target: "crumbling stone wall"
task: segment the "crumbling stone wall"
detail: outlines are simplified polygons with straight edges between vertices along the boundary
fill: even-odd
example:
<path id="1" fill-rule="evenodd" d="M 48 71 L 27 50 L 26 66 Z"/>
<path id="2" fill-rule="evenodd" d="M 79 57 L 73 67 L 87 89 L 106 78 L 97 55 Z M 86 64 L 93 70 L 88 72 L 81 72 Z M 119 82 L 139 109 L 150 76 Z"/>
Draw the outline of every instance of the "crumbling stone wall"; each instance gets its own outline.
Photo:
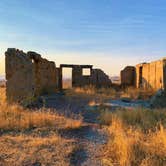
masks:
<path id="1" fill-rule="evenodd" d="M 87 86 L 91 84 L 91 72 L 92 68 L 88 68 L 90 69 L 90 75 L 83 75 L 83 67 L 79 65 L 74 65 L 72 69 L 72 87 L 80 87 Z"/>
<path id="2" fill-rule="evenodd" d="M 108 76 L 100 69 L 92 69 L 93 66 L 91 65 L 75 65 L 61 64 L 59 74 L 60 72 L 59 79 L 59 85 L 61 85 L 62 85 L 62 68 L 65 67 L 73 68 L 72 69 L 72 87 L 81 87 L 88 86 L 92 85 L 98 88 L 103 87 L 110 87 L 112 83 Z M 83 73 L 83 69 L 89 69 L 90 71 L 89 75 L 84 75 Z M 61 86 L 61 90 L 62 88 L 62 86 Z"/>
<path id="3" fill-rule="evenodd" d="M 104 73 L 105 72 L 100 69 L 92 69 L 92 73 L 91 78 L 92 85 L 96 86 L 97 88 L 106 87 L 111 87 L 112 82 L 111 81 L 109 78 L 109 76 Z"/>
<path id="4" fill-rule="evenodd" d="M 35 85 L 34 78 L 34 69 L 32 61 L 23 51 L 21 51 L 14 49 L 8 49 L 6 53 L 5 54 L 5 60 L 6 66 L 5 64 L 6 72 L 6 81 L 7 79 L 6 86 L 6 93 L 8 101 L 12 101 L 17 102 L 17 101 L 21 102 L 24 99 L 30 98 L 35 95 L 34 94 Z"/>
<path id="5" fill-rule="evenodd" d="M 134 86 L 138 88 L 149 89 L 157 90 L 160 89 L 166 89 L 166 59 L 163 59 L 149 63 L 142 63 L 135 66 L 137 67 L 128 67 L 128 66 L 123 70 L 121 72 L 121 84 L 124 85 L 136 85 Z"/>
<path id="6" fill-rule="evenodd" d="M 7 79 L 6 87 L 7 97 L 8 101 L 17 102 L 21 102 L 25 100 L 30 100 L 34 97 L 42 94 L 49 93 L 54 93 L 57 89 L 60 90 L 62 89 L 62 67 L 72 67 L 72 87 L 80 87 L 92 85 L 96 87 L 111 87 L 111 81 L 107 75 L 103 71 L 99 69 L 92 69 L 93 65 L 61 65 L 57 69 L 55 63 L 42 58 L 41 55 L 31 51 L 24 53 L 24 52 L 14 48 L 10 48 L 5 52 L 6 64 L 6 81 Z M 89 69 L 90 71 L 89 75 L 83 75 L 83 69 Z"/>
<path id="7" fill-rule="evenodd" d="M 165 86 L 164 69 L 165 60 L 161 59 L 163 60 L 160 60 L 149 63 L 138 64 L 136 67 L 136 73 L 137 77 L 136 82 L 136 87 L 139 88 L 150 89 L 148 88 L 156 90 L 159 89 L 164 89 Z"/>
<path id="8" fill-rule="evenodd" d="M 38 95 L 39 95 L 43 93 L 47 93 L 56 92 L 54 91 L 58 88 L 57 83 L 57 75 L 55 63 L 51 61 L 46 60 L 48 59 L 43 59 L 40 54 L 38 54 L 34 52 L 28 52 L 27 55 L 28 56 L 32 59 L 32 63 L 34 64 L 35 80 L 35 94 Z"/>
<path id="9" fill-rule="evenodd" d="M 126 67 L 122 70 L 120 74 L 121 76 L 121 85 L 125 87 L 126 86 L 135 86 L 136 82 L 136 68 L 133 66 L 128 66 Z"/>
<path id="10" fill-rule="evenodd" d="M 112 83 L 108 76 L 109 75 L 107 75 L 100 69 L 92 69 L 91 67 L 90 71 L 90 75 L 83 75 L 83 71 L 82 73 L 83 68 L 79 67 L 80 68 L 74 67 L 73 69 L 72 76 L 73 74 L 72 86 L 75 87 L 81 87 L 88 86 L 92 85 L 97 88 L 106 87 L 110 87 Z"/>
<path id="11" fill-rule="evenodd" d="M 5 52 L 6 64 L 6 78 L 7 82 L 6 87 L 7 97 L 8 101 L 17 102 L 22 102 L 23 100 L 30 99 L 35 96 L 38 96 L 44 93 L 48 93 L 53 92 L 57 89 L 57 72 L 56 68 L 55 63 L 42 58 L 41 55 L 34 52 L 28 52 L 27 54 L 22 51 L 12 48 L 13 49 L 8 49 L 6 53 Z"/>

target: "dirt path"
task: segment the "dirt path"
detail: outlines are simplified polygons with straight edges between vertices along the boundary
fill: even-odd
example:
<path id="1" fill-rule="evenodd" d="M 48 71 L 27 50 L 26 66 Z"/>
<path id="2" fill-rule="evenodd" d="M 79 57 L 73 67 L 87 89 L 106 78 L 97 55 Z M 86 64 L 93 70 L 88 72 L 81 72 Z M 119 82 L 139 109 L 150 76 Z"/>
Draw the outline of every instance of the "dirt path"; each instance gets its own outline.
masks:
<path id="1" fill-rule="evenodd" d="M 76 140 L 77 144 L 76 148 L 73 152 L 70 157 L 70 161 L 71 165 L 76 166 L 100 166 L 102 165 L 99 152 L 101 151 L 102 145 L 103 145 L 107 142 L 107 138 L 105 133 L 104 133 L 102 129 L 99 128 L 99 126 L 92 124 L 86 124 L 86 125 L 78 129 L 73 130 L 61 131 L 61 136 L 62 136 L 66 138 L 72 138 Z"/>
<path id="2" fill-rule="evenodd" d="M 102 145 L 103 145 L 107 142 L 107 138 L 106 133 L 103 129 L 101 129 L 99 124 L 96 121 L 97 116 L 91 113 L 84 110 L 90 100 L 91 99 L 85 98 L 87 99 L 71 98 L 67 98 L 64 96 L 58 96 L 54 95 L 56 96 L 49 96 L 45 97 L 45 106 L 48 108 L 54 108 L 61 113 L 63 113 L 67 116 L 77 116 L 81 114 L 83 117 L 83 125 L 81 128 L 64 130 L 59 131 L 59 133 L 62 137 L 67 138 L 71 138 L 75 140 L 77 144 L 76 148 L 74 150 L 69 158 L 70 158 L 70 164 L 73 166 L 100 166 L 102 165 L 99 152 L 101 152 Z"/>

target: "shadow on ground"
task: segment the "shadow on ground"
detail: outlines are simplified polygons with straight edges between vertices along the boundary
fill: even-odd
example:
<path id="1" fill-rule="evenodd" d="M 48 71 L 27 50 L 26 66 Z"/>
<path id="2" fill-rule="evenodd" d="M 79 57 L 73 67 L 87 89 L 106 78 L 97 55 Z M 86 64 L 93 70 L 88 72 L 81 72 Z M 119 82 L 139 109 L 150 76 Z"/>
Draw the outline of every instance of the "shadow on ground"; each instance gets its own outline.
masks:
<path id="1" fill-rule="evenodd" d="M 81 146 L 77 146 L 68 157 L 70 158 L 70 165 L 73 166 L 79 166 L 85 162 L 87 160 L 88 156 L 86 150 Z"/>
<path id="2" fill-rule="evenodd" d="M 95 112 L 95 113 L 91 111 L 87 110 L 86 109 L 86 108 L 93 99 L 92 97 L 88 96 L 68 96 L 57 94 L 52 94 L 54 95 L 44 96 L 42 98 L 43 102 L 43 106 L 47 108 L 55 109 L 56 112 L 63 115 L 67 117 L 76 118 L 76 119 L 82 117 L 84 122 L 95 123 L 99 122 L 98 121 L 97 118 L 99 115 L 99 113 Z"/>

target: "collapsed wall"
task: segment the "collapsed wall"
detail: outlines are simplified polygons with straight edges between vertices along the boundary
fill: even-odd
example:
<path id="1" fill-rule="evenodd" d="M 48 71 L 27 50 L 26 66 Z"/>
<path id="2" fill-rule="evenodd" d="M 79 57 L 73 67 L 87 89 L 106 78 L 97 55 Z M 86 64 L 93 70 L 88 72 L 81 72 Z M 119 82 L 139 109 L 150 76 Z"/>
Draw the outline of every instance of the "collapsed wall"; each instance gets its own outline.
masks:
<path id="1" fill-rule="evenodd" d="M 91 85 L 91 81 L 92 67 L 91 65 L 73 65 L 72 70 L 72 87 L 81 87 Z M 89 70 L 89 74 L 85 75 L 84 76 L 83 70 L 85 69 Z"/>
<path id="2" fill-rule="evenodd" d="M 123 70 L 121 72 L 121 84 L 124 85 L 128 86 L 131 85 L 135 86 L 136 88 L 151 89 L 155 90 L 162 89 L 166 89 L 166 59 L 163 59 L 149 63 L 142 63 L 132 67 L 127 67 Z"/>
<path id="3" fill-rule="evenodd" d="M 6 76 L 6 81 L 7 79 L 6 86 L 6 90 L 7 100 L 10 101 L 15 101 L 13 102 L 21 101 L 26 98 L 31 98 L 34 94 L 35 83 L 34 78 L 34 69 L 33 64 L 30 58 L 22 51 L 21 51 L 14 49 L 8 49 L 6 53 L 5 54 L 5 60 L 6 66 L 5 64 Z"/>
<path id="4" fill-rule="evenodd" d="M 121 80 L 121 85 L 125 87 L 126 86 L 135 86 L 136 80 L 136 70 L 134 66 L 128 66 L 126 67 L 122 70 L 120 74 Z"/>
<path id="5" fill-rule="evenodd" d="M 7 100 L 13 102 L 21 102 L 25 100 L 30 100 L 43 94 L 56 92 L 56 90 L 62 90 L 62 67 L 68 67 L 72 68 L 72 87 L 82 87 L 92 85 L 98 88 L 103 87 L 110 87 L 112 83 L 108 76 L 100 69 L 92 69 L 93 65 L 73 65 L 63 64 L 57 69 L 54 62 L 42 58 L 40 54 L 30 51 L 26 53 L 17 49 L 13 48 L 9 48 L 5 53 L 6 73 L 6 81 L 7 79 L 6 88 Z M 84 69 L 90 70 L 88 74 L 84 73 Z"/>
<path id="6" fill-rule="evenodd" d="M 34 96 L 38 96 L 42 94 L 42 93 L 53 92 L 56 90 L 57 86 L 56 68 L 55 63 L 42 58 L 41 55 L 34 52 L 28 52 L 27 54 L 22 51 L 19 50 L 14 48 L 9 48 L 5 53 L 5 58 L 6 68 L 5 66 L 6 74 L 6 81 L 7 79 L 6 88 L 7 101 L 17 102 L 21 102 L 24 100 L 33 98 Z"/>
<path id="7" fill-rule="evenodd" d="M 137 88 L 152 89 L 156 90 L 159 89 L 165 89 L 165 60 L 163 59 L 149 63 L 138 64 L 136 67 L 136 75 L 137 73 L 136 86 Z"/>
<path id="8" fill-rule="evenodd" d="M 92 85 L 93 85 L 98 88 L 105 87 L 105 88 L 110 87 L 111 87 L 112 83 L 112 82 L 109 78 L 109 76 L 104 73 L 105 72 L 100 69 L 93 69 L 92 71 L 91 82 L 92 80 Z"/>
<path id="9" fill-rule="evenodd" d="M 46 59 L 42 58 L 41 55 L 38 54 L 34 52 L 28 52 L 27 55 L 28 56 L 32 59 L 32 63 L 34 64 L 34 69 L 35 75 L 34 73 L 35 79 L 35 94 L 38 95 L 42 94 L 43 93 L 47 93 L 56 92 L 54 91 L 58 88 L 57 83 L 57 76 L 55 63 Z"/>
<path id="10" fill-rule="evenodd" d="M 60 65 L 59 74 L 59 85 L 62 85 L 62 68 L 66 67 L 68 68 L 72 68 L 72 86 L 73 88 L 78 87 L 93 86 L 97 88 L 106 87 L 110 87 L 112 83 L 108 76 L 100 69 L 93 69 L 93 66 L 91 65 L 78 65 L 70 64 L 72 65 L 66 64 L 62 64 Z M 87 70 L 88 72 L 89 73 L 84 73 L 84 70 Z M 62 87 L 61 88 L 62 90 Z"/>

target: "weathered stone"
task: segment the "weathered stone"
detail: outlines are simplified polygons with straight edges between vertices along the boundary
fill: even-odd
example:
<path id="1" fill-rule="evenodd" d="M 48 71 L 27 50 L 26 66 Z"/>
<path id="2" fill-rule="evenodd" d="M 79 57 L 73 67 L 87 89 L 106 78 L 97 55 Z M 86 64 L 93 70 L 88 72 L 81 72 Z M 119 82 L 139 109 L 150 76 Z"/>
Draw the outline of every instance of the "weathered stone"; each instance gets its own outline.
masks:
<path id="1" fill-rule="evenodd" d="M 122 70 L 120 74 L 121 76 L 121 85 L 124 86 L 135 86 L 136 80 L 135 82 L 136 78 L 136 68 L 133 66 L 128 66 L 126 67 Z"/>
<path id="2" fill-rule="evenodd" d="M 156 91 L 159 89 L 166 89 L 166 59 L 163 59 L 149 63 L 142 63 L 135 66 L 137 67 L 127 67 L 123 70 L 121 72 L 121 84 L 123 85 L 130 86 L 132 85 L 136 87 L 137 88 L 149 89 L 156 90 Z"/>
<path id="3" fill-rule="evenodd" d="M 39 54 L 35 52 L 30 51 L 28 52 L 27 53 L 27 54 L 32 60 L 37 61 L 38 61 L 42 59 L 40 54 Z"/>
<path id="4" fill-rule="evenodd" d="M 92 69 L 93 66 L 91 65 L 72 65 L 62 64 L 60 65 L 59 78 L 59 85 L 62 85 L 62 69 L 63 67 L 67 67 L 72 68 L 72 87 L 81 87 L 90 86 L 90 85 L 94 86 L 98 88 L 103 87 L 110 87 L 112 83 L 108 76 L 100 69 Z M 89 69 L 90 71 L 89 75 L 84 75 L 83 73 L 83 69 Z"/>
<path id="5" fill-rule="evenodd" d="M 92 84 L 98 88 L 104 87 L 108 88 L 106 87 L 111 87 L 112 83 L 110 79 L 109 80 L 109 76 L 104 73 L 101 69 L 92 69 L 92 73 L 91 80 Z"/>
<path id="6" fill-rule="evenodd" d="M 21 51 L 14 49 L 8 49 L 6 53 L 5 52 L 6 64 L 6 80 L 7 80 L 6 85 L 6 89 L 7 99 L 9 100 L 22 102 L 21 101 L 26 98 L 31 98 L 34 94 L 34 78 L 33 65 L 30 58 L 26 56 L 26 54 Z"/>
<path id="7" fill-rule="evenodd" d="M 166 84 L 165 69 L 166 71 L 165 67 L 166 61 L 163 59 L 149 63 L 138 64 L 136 67 L 136 87 L 138 88 L 151 89 L 156 90 L 161 89 L 165 89 L 166 85 L 164 84 Z"/>
<path id="8" fill-rule="evenodd" d="M 38 96 L 42 94 L 43 93 L 49 92 L 53 92 L 57 89 L 57 85 L 56 68 L 54 62 L 47 61 L 47 60 L 40 57 L 42 56 L 34 52 L 28 52 L 28 54 L 13 48 L 9 48 L 5 54 L 6 62 L 6 86 L 7 97 L 8 101 L 17 102 L 21 102 L 24 100 L 31 100 L 34 96 Z"/>
<path id="9" fill-rule="evenodd" d="M 30 51 L 26 53 L 17 49 L 13 48 L 9 48 L 5 53 L 6 61 L 6 78 L 7 82 L 6 85 L 7 97 L 8 101 L 17 102 L 22 102 L 25 100 L 30 100 L 34 97 L 42 95 L 44 93 L 53 93 L 58 89 L 62 89 L 62 67 L 68 67 L 72 68 L 72 87 L 82 87 L 92 85 L 96 87 L 110 87 L 112 83 L 108 76 L 100 69 L 92 69 L 93 65 L 70 65 L 68 64 L 60 65 L 60 68 L 56 68 L 55 63 L 47 60 L 48 59 L 43 59 L 41 55 L 35 52 Z M 89 75 L 83 73 L 83 69 L 89 69 Z"/>

